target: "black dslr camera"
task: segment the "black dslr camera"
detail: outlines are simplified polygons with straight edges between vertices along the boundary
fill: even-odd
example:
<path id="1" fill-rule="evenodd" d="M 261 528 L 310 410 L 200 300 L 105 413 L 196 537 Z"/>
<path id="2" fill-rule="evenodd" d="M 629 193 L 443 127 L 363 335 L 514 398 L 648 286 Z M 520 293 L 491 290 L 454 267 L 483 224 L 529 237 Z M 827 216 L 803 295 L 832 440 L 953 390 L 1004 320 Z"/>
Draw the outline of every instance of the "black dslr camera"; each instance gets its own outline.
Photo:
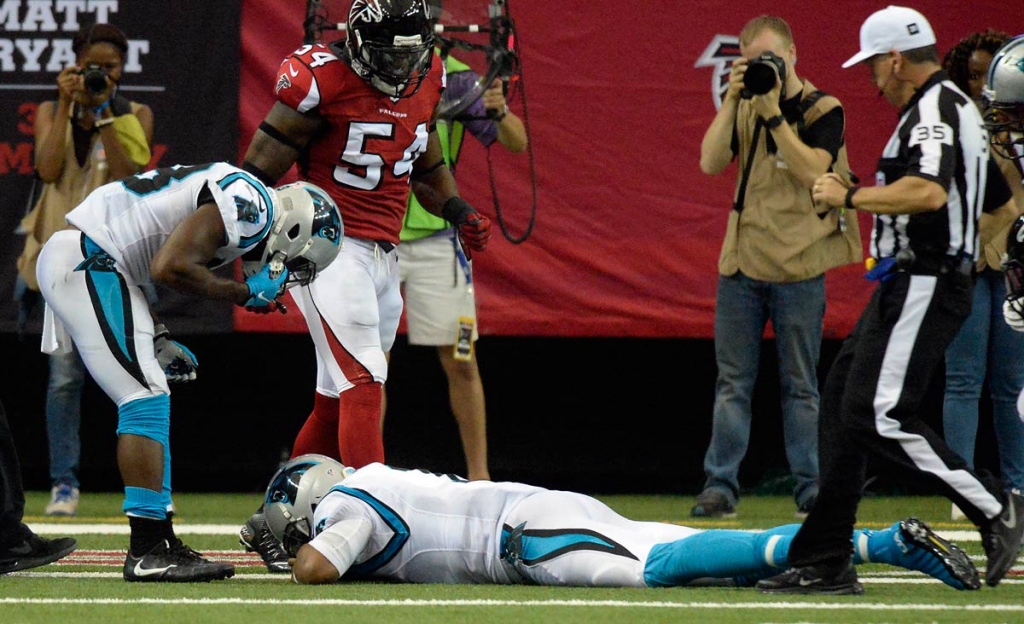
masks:
<path id="1" fill-rule="evenodd" d="M 766 51 L 750 61 L 743 77 L 744 89 L 741 90 L 741 98 L 749 99 L 756 95 L 763 95 L 771 91 L 776 83 L 776 75 L 784 84 L 786 79 L 786 68 L 784 60 L 770 51 Z"/>
<path id="2" fill-rule="evenodd" d="M 86 89 L 91 93 L 97 95 L 103 94 L 107 89 L 107 72 L 100 65 L 91 63 L 86 65 L 81 71 Z"/>

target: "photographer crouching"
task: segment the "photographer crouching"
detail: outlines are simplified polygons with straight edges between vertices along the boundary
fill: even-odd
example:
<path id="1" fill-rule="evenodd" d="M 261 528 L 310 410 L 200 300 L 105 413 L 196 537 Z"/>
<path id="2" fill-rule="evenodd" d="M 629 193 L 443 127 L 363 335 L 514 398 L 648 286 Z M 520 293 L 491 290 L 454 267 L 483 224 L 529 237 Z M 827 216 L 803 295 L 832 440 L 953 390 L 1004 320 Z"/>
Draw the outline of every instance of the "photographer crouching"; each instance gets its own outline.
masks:
<path id="1" fill-rule="evenodd" d="M 796 76 L 796 48 L 789 25 L 779 17 L 764 15 L 747 22 L 740 35 L 741 58 L 734 60 L 722 104 L 701 143 L 701 170 L 710 175 L 721 173 L 736 158 L 739 174 L 719 263 L 714 331 L 718 372 L 711 441 L 704 462 L 707 480 L 690 514 L 697 517 L 733 517 L 739 497 L 738 468 L 747 450 L 751 426 L 751 400 L 758 373 L 759 355 L 766 323 L 771 319 L 776 337 L 787 457 L 796 483 L 793 493 L 798 518 L 807 514 L 818 494 L 818 456 L 817 437 L 819 394 L 817 376 L 826 298 L 824 273 L 831 268 L 861 261 L 862 253 L 857 217 L 851 212 L 812 202 L 811 188 L 817 177 L 831 170 L 850 178 L 844 142 L 844 112 L 838 100 Z"/>
<path id="2" fill-rule="evenodd" d="M 36 261 L 41 248 L 55 232 L 68 228 L 64 217 L 92 191 L 102 185 L 140 172 L 149 164 L 153 127 L 153 113 L 147 105 L 129 101 L 117 93 L 129 42 L 121 30 L 111 24 L 96 24 L 79 30 L 71 44 L 77 62 L 59 73 L 56 80 L 57 100 L 41 102 L 36 112 L 34 128 L 36 173 L 44 185 L 38 201 L 20 225 L 27 235 L 24 249 L 17 262 L 19 276 L 15 292 L 21 303 L 20 319 L 27 319 L 39 297 L 39 287 L 36 277 Z M 49 357 L 49 379 L 45 410 L 50 457 L 51 500 L 46 508 L 46 515 L 75 515 L 79 501 L 80 407 L 85 368 L 76 349 L 69 353 L 55 353 Z"/>

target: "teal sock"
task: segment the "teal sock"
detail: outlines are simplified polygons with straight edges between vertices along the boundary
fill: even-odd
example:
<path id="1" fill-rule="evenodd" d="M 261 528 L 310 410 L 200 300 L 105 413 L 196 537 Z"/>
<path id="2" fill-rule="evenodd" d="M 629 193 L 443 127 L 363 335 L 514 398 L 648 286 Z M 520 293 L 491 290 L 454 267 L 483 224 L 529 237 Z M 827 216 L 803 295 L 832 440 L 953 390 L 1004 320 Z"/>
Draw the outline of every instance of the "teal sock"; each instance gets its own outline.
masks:
<path id="1" fill-rule="evenodd" d="M 710 530 L 673 542 L 658 544 L 653 547 L 648 557 L 644 574 L 646 583 L 652 587 L 680 586 L 701 578 L 763 577 L 772 575 L 788 568 L 788 549 L 794 535 L 800 525 L 787 525 L 759 533 L 731 530 Z"/>
<path id="2" fill-rule="evenodd" d="M 161 501 L 164 506 L 166 512 L 170 512 L 173 508 L 171 489 L 171 455 L 168 440 L 163 443 L 163 478 L 161 496 Z"/>
<path id="3" fill-rule="evenodd" d="M 864 563 L 884 563 L 894 565 L 902 565 L 900 560 L 904 553 L 905 547 L 899 533 L 899 522 L 883 530 L 855 529 L 853 533 L 853 564 L 858 565 Z"/>
<path id="4" fill-rule="evenodd" d="M 123 512 L 129 516 L 159 520 L 164 520 L 166 516 L 166 509 L 162 501 L 162 493 L 144 488 L 125 486 L 125 499 L 123 505 Z"/>

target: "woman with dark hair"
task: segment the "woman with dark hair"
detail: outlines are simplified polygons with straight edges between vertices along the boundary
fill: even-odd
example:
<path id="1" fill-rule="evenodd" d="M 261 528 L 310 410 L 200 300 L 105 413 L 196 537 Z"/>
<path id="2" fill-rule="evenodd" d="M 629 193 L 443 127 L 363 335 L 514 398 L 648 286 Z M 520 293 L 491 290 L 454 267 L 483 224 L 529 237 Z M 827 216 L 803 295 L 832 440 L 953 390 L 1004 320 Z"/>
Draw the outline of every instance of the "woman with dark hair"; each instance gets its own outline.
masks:
<path id="1" fill-rule="evenodd" d="M 990 238 L 982 237 L 971 313 L 947 350 L 943 424 L 944 437 L 950 448 L 960 454 L 972 469 L 979 421 L 979 403 L 987 376 L 1001 475 L 1010 487 L 1019 490 L 1024 489 L 1024 426 L 1016 409 L 1017 398 L 1024 384 L 1024 334 L 1012 330 L 1002 319 L 1002 306 L 1007 294 L 1001 262 L 1006 246 L 1006 234 L 1011 224 Z M 987 70 L 995 53 L 1009 37 L 1006 33 L 989 29 L 967 35 L 945 55 L 943 65 L 952 81 L 984 110 L 982 90 L 985 86 Z M 1011 161 L 994 152 L 994 158 L 1008 182 L 1019 210 L 1024 210 L 1024 189 L 1019 171 Z M 961 510 L 954 503 L 951 516 L 954 520 L 966 519 Z"/>
<path id="2" fill-rule="evenodd" d="M 39 104 L 35 121 L 35 169 L 44 186 L 39 201 L 22 222 L 23 229 L 28 233 L 24 249 L 18 261 L 19 285 L 23 306 L 37 297 L 36 260 L 40 250 L 53 233 L 66 228 L 65 215 L 95 189 L 102 185 L 140 172 L 149 164 L 154 115 L 148 106 L 130 101 L 118 94 L 128 48 L 128 40 L 124 33 L 113 25 L 100 23 L 85 27 L 75 35 L 72 46 L 77 61 L 57 75 L 58 99 Z M 76 349 L 68 353 L 51 355 L 49 361 L 49 381 L 45 408 L 50 456 L 51 499 L 46 508 L 46 515 L 74 515 L 77 510 L 79 491 L 78 471 L 80 456 L 80 408 L 85 369 Z"/>
<path id="3" fill-rule="evenodd" d="M 980 101 L 988 67 L 995 53 L 1009 37 L 1007 33 L 988 28 L 986 31 L 973 33 L 964 38 L 948 51 L 943 60 L 943 66 L 952 81 L 963 91 L 976 101 Z"/>

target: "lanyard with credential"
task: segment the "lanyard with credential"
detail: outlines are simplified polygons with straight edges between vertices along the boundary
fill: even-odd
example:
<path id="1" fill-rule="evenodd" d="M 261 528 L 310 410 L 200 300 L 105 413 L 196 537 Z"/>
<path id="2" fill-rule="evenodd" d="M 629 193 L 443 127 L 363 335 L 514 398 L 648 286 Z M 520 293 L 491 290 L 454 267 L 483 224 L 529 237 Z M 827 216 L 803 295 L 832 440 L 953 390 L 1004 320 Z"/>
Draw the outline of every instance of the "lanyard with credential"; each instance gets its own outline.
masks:
<path id="1" fill-rule="evenodd" d="M 471 361 L 473 354 L 473 333 L 475 322 L 474 315 L 468 314 L 459 315 L 456 333 L 453 354 L 454 359 L 464 361 Z M 472 267 L 462 248 L 457 232 L 453 233 L 452 239 L 455 255 L 466 279 L 466 295 L 468 301 L 473 301 L 473 294 L 474 290 L 472 278 Z"/>
<path id="2" fill-rule="evenodd" d="M 472 268 L 461 246 L 457 231 L 452 236 L 452 241 L 456 257 L 463 272 L 466 278 L 467 290 L 468 293 L 473 294 Z"/>

